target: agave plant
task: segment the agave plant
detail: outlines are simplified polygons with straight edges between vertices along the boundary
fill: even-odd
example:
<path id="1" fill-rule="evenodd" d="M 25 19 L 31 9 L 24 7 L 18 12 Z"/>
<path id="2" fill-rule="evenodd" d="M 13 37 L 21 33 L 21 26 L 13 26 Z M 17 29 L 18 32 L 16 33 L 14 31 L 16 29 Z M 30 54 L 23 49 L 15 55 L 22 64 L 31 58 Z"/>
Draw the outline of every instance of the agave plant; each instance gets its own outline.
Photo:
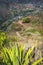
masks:
<path id="1" fill-rule="evenodd" d="M 19 47 L 19 46 L 15 44 L 16 45 L 12 48 L 11 49 L 3 48 L 3 52 L 4 56 L 2 57 L 4 57 L 3 62 L 6 62 L 7 65 L 38 65 L 43 59 L 43 58 L 42 58 L 38 60 L 32 64 L 30 64 L 32 59 L 32 57 L 34 53 L 33 54 L 34 48 L 35 47 L 33 47 L 29 49 L 28 48 L 28 52 L 27 50 L 25 54 L 24 52 L 25 48 L 21 47 Z"/>
<path id="2" fill-rule="evenodd" d="M 40 63 L 43 59 L 43 58 L 38 59 L 40 60 L 35 61 L 32 65 L 43 65 L 43 64 L 40 64 Z"/>

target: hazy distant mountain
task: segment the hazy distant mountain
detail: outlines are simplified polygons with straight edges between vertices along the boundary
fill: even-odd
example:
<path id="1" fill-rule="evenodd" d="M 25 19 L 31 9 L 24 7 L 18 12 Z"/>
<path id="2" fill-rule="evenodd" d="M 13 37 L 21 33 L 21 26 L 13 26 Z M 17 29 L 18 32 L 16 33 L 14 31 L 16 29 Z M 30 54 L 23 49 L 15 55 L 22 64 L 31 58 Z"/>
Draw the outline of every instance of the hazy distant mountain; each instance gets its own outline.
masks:
<path id="1" fill-rule="evenodd" d="M 43 0 L 0 0 L 0 2 L 8 3 L 13 2 L 24 3 L 30 3 L 28 2 L 35 3 L 42 3 L 43 1 Z"/>
<path id="2" fill-rule="evenodd" d="M 43 6 L 43 0 L 0 0 L 0 18 L 7 18 L 8 17 L 8 13 L 9 13 L 9 6 L 12 5 L 12 3 L 33 3 L 33 4 L 38 4 L 39 5 L 41 4 Z M 10 3 L 11 3 L 11 4 Z"/>

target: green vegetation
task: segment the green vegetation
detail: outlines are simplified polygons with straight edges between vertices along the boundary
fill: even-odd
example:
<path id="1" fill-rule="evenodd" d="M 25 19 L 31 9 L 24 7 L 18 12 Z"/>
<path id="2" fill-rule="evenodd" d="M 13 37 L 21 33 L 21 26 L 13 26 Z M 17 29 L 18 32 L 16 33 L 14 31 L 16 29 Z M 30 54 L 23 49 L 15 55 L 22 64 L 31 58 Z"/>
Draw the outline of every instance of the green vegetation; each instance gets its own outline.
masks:
<path id="1" fill-rule="evenodd" d="M 38 60 L 33 63 L 32 65 L 41 65 L 43 64 L 39 64 L 41 63 L 39 62 L 43 60 L 43 58 L 42 58 Z"/>
<path id="2" fill-rule="evenodd" d="M 29 50 L 24 53 L 24 48 L 23 47 L 19 47 L 19 46 L 15 44 L 15 46 L 14 47 L 10 49 L 5 47 L 3 49 L 3 60 L 0 62 L 3 62 L 3 65 L 5 62 L 5 65 L 28 65 L 32 64 L 30 65 L 40 65 L 40 63 L 43 59 L 43 58 L 40 59 L 34 62 L 33 63 L 33 64 L 32 63 L 33 59 L 32 56 L 33 58 L 34 52 L 33 54 L 34 48 L 35 47 L 33 47 L 29 49 L 27 49 Z"/>
<path id="3" fill-rule="evenodd" d="M 27 29 L 26 29 L 25 33 L 28 35 L 35 35 L 33 34 L 37 35 L 41 35 L 40 31 L 37 30 L 31 27 Z"/>
<path id="4" fill-rule="evenodd" d="M 23 23 L 30 23 L 30 18 L 26 17 L 25 17 L 22 19 Z"/>
<path id="5" fill-rule="evenodd" d="M 35 47 L 33 47 L 26 50 L 25 47 L 22 47 L 22 45 L 18 45 L 16 41 L 19 40 L 16 37 L 14 37 L 14 42 L 16 42 L 16 43 L 14 43 L 14 46 L 11 45 L 10 47 L 6 47 L 5 44 L 8 44 L 8 42 L 7 42 L 7 37 L 6 34 L 2 32 L 0 32 L 0 41 L 1 41 L 1 44 L 0 47 L 2 47 L 2 49 L 0 48 L 1 50 L 0 50 L 0 65 L 43 65 L 42 61 L 43 61 L 43 58 L 41 58 L 35 61 L 34 58 L 35 58 L 35 53 L 34 53 Z M 4 46 L 2 45 L 3 42 Z M 6 42 L 5 42 L 6 41 Z M 7 43 L 6 42 L 7 42 Z"/>
<path id="6" fill-rule="evenodd" d="M 7 42 L 7 37 L 5 33 L 1 31 L 0 32 L 0 47 L 5 45 Z"/>
<path id="7" fill-rule="evenodd" d="M 3 48 L 3 53 L 4 57 L 3 62 L 6 62 L 7 65 L 10 65 L 8 64 L 13 65 L 18 65 L 16 64 L 21 65 L 28 65 L 29 62 L 30 64 L 29 60 L 30 62 L 30 58 L 32 53 L 34 49 L 34 47 L 28 50 L 28 53 L 27 51 L 25 55 L 24 52 L 24 48 L 20 47 L 20 48 L 16 45 L 11 49 Z M 29 57 L 29 58 L 28 59 L 28 57 Z"/>

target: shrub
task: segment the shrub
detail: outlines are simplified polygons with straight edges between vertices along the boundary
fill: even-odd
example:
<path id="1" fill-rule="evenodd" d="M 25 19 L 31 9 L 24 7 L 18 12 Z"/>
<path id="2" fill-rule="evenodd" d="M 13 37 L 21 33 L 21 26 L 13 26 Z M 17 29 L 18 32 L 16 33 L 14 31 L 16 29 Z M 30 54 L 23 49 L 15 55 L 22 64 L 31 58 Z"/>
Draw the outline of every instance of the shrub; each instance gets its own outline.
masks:
<path id="1" fill-rule="evenodd" d="M 22 20 L 23 23 L 29 23 L 30 22 L 30 18 L 26 17 L 25 16 Z"/>
<path id="2" fill-rule="evenodd" d="M 5 33 L 0 31 L 0 47 L 5 45 L 6 43 L 6 41 L 7 37 Z"/>
<path id="3" fill-rule="evenodd" d="M 10 41 L 7 37 L 6 33 L 5 33 L 1 31 L 0 32 L 0 52 L 1 50 L 4 46 L 8 46 Z"/>

